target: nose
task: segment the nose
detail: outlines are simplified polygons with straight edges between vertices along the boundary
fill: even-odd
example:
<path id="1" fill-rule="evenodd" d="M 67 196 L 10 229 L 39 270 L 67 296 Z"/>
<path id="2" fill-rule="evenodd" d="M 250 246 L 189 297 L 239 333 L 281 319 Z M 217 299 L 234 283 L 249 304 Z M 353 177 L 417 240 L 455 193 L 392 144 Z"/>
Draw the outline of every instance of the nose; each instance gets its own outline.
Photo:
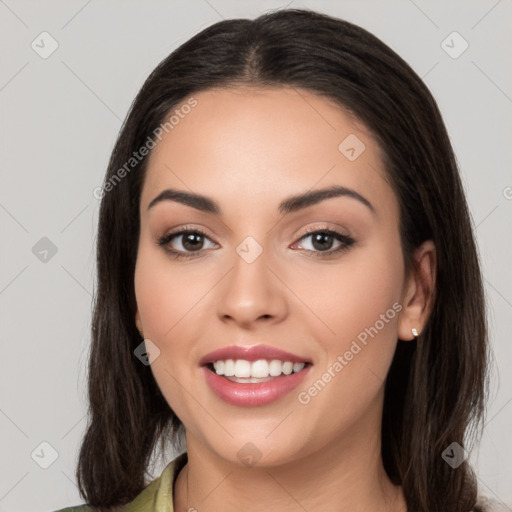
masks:
<path id="1" fill-rule="evenodd" d="M 223 281 L 219 290 L 217 305 L 217 313 L 221 321 L 234 323 L 245 329 L 251 329 L 262 323 L 269 325 L 283 321 L 288 313 L 288 305 L 286 299 L 286 288 L 283 277 L 279 277 L 279 272 L 274 268 L 270 268 L 269 264 L 272 264 L 266 256 L 266 251 L 263 251 L 255 260 L 249 263 L 237 254 L 234 259 L 234 266 Z"/>

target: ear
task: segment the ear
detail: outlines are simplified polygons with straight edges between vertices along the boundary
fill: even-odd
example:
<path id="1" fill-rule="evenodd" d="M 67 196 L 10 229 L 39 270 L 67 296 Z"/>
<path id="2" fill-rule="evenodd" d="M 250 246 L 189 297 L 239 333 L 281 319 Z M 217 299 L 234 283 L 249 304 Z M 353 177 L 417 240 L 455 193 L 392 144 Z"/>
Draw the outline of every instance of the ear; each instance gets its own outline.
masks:
<path id="1" fill-rule="evenodd" d="M 137 310 L 135 316 L 135 320 L 136 326 L 139 331 L 139 332 L 143 331 L 142 325 L 139 312 L 137 308 Z"/>
<path id="2" fill-rule="evenodd" d="M 415 250 L 413 257 L 414 264 L 406 278 L 404 285 L 402 296 L 402 308 L 398 325 L 398 338 L 405 341 L 409 341 L 415 338 L 411 329 L 415 328 L 420 334 L 427 321 L 432 308 L 435 294 L 436 272 L 436 251 L 433 241 L 428 240 Z"/>

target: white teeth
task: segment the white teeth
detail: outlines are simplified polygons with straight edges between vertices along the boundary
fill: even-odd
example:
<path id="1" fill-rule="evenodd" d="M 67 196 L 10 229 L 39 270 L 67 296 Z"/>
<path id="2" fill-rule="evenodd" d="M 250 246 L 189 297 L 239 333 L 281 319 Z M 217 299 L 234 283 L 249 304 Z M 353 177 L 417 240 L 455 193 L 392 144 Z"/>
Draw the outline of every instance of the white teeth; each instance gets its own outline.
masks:
<path id="1" fill-rule="evenodd" d="M 224 368 L 224 373 L 219 373 L 219 375 L 232 376 L 236 375 L 235 374 L 235 365 L 233 359 L 228 359 L 230 360 L 225 361 Z"/>
<path id="2" fill-rule="evenodd" d="M 243 360 L 236 360 L 235 365 L 235 376 L 239 378 L 247 378 L 251 377 L 251 364 L 249 361 Z"/>
<path id="3" fill-rule="evenodd" d="M 305 363 L 294 363 L 293 366 L 293 372 L 296 373 L 303 369 L 305 365 Z"/>
<path id="4" fill-rule="evenodd" d="M 270 377 L 276 377 L 282 374 L 289 375 L 301 371 L 304 367 L 306 363 L 294 363 L 287 361 L 273 360 L 269 361 L 262 359 L 252 362 L 241 359 L 235 360 L 229 359 L 224 361 L 220 360 L 213 363 L 214 371 L 219 375 L 223 375 L 227 377 L 264 379 Z"/>
<path id="5" fill-rule="evenodd" d="M 282 371 L 285 375 L 289 375 L 292 373 L 293 369 L 293 363 L 288 361 L 282 364 Z"/>
<path id="6" fill-rule="evenodd" d="M 222 375 L 224 374 L 225 362 L 223 361 L 218 361 L 214 364 L 214 368 L 216 372 L 218 375 Z"/>
<path id="7" fill-rule="evenodd" d="M 252 363 L 251 366 L 250 376 L 256 378 L 263 378 L 268 377 L 269 373 L 269 365 L 267 361 L 265 360 L 257 360 Z"/>
<path id="8" fill-rule="evenodd" d="M 269 374 L 272 376 L 278 376 L 281 374 L 282 366 L 282 362 L 279 360 L 272 360 L 269 365 Z"/>

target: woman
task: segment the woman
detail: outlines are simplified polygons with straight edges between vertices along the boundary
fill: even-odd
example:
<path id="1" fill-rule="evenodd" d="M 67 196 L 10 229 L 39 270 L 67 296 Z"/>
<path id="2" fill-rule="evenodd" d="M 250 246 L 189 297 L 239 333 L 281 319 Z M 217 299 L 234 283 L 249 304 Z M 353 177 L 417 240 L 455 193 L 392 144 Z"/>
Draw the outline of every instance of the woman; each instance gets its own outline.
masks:
<path id="1" fill-rule="evenodd" d="M 178 48 L 152 72 L 136 98 L 115 146 L 102 189 L 97 254 L 98 287 L 93 320 L 89 378 L 90 420 L 80 452 L 77 473 L 80 490 L 88 505 L 75 510 L 169 511 L 296 510 L 455 512 L 493 510 L 478 494 L 475 476 L 466 459 L 481 427 L 487 386 L 487 339 L 482 282 L 470 217 L 453 152 L 435 100 L 419 77 L 398 55 L 372 34 L 350 23 L 308 10 L 280 10 L 252 20 L 227 20 L 209 27 Z M 169 441 L 177 450 L 184 439 L 187 451 L 168 463 L 162 474 L 148 485 L 145 476 L 157 444 L 162 455 Z"/>

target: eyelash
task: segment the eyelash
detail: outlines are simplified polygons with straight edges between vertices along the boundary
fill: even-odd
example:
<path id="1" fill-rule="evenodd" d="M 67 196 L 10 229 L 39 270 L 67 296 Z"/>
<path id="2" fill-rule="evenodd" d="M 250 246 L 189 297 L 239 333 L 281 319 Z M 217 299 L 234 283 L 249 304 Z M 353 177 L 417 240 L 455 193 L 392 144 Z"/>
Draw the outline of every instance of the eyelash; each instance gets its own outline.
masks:
<path id="1" fill-rule="evenodd" d="M 320 233 L 324 234 L 333 235 L 335 239 L 342 243 L 337 249 L 326 251 L 316 251 L 306 250 L 312 253 L 314 257 L 321 258 L 327 258 L 335 254 L 341 253 L 349 249 L 355 242 L 353 238 L 328 228 L 313 228 L 305 232 L 297 242 L 301 241 L 311 235 Z M 200 235 L 209 239 L 209 235 L 197 228 L 190 229 L 184 228 L 179 231 L 169 233 L 159 238 L 157 242 L 158 246 L 163 247 L 166 252 L 172 257 L 178 259 L 183 258 L 187 259 L 197 257 L 203 250 L 192 252 L 186 252 L 180 251 L 167 247 L 173 239 L 186 234 L 195 234 Z"/>

